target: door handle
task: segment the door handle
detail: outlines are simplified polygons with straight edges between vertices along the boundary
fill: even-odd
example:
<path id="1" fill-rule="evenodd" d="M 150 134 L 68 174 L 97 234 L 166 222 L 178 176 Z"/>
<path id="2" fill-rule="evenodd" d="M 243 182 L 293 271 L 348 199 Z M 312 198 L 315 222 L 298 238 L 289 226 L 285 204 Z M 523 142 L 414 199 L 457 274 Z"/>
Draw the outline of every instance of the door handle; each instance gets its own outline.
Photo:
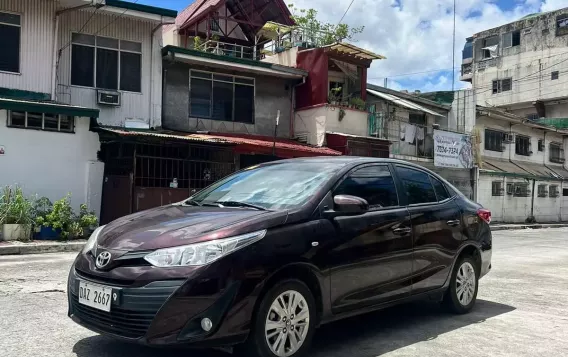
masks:
<path id="1" fill-rule="evenodd" d="M 447 225 L 452 227 L 459 226 L 461 224 L 460 220 L 449 220 L 448 222 L 447 220 Z"/>
<path id="2" fill-rule="evenodd" d="M 398 235 L 402 235 L 411 233 L 412 229 L 410 228 L 393 228 L 393 233 Z"/>

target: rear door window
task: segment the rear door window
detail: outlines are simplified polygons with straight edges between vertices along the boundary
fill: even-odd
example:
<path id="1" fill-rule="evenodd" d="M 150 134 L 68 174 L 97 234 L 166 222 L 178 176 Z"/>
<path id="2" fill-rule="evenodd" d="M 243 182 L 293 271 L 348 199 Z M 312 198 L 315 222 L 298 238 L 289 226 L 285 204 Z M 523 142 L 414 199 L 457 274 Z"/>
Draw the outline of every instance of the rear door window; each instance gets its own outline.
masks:
<path id="1" fill-rule="evenodd" d="M 440 202 L 450 198 L 450 195 L 449 195 L 445 185 L 437 179 L 432 176 L 430 176 L 437 198 L 438 201 Z"/>
<path id="2" fill-rule="evenodd" d="M 397 175 L 402 185 L 403 191 L 407 198 L 408 205 L 416 204 L 431 203 L 438 202 L 435 191 L 428 174 L 422 171 L 400 166 L 396 166 Z"/>
<path id="3" fill-rule="evenodd" d="M 374 165 L 354 170 L 337 188 L 334 192 L 334 195 L 350 195 L 359 197 L 365 199 L 369 204 L 370 208 L 381 208 L 398 206 L 399 204 L 395 183 L 392 175 L 387 165 Z"/>

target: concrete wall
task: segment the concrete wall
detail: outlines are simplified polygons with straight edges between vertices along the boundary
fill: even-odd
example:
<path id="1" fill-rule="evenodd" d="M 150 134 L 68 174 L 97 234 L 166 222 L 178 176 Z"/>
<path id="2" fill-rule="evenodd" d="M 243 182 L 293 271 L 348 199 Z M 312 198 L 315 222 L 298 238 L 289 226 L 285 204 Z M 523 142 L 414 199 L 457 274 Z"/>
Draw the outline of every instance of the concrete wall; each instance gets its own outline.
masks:
<path id="1" fill-rule="evenodd" d="M 492 196 L 492 182 L 497 181 L 501 181 L 504 189 L 508 183 L 529 183 L 529 189 L 532 189 L 533 181 L 512 177 L 496 176 L 481 174 L 479 178 L 478 187 L 478 202 L 491 211 L 493 221 L 497 222 L 516 223 L 524 223 L 531 213 L 531 205 L 532 197 L 516 197 L 505 192 L 502 196 Z M 568 202 L 562 195 L 563 188 L 568 188 L 568 183 L 556 181 L 544 181 L 536 180 L 534 188 L 534 204 L 533 213 L 537 222 L 542 223 L 547 223 L 565 221 L 568 219 Z M 560 197 L 538 197 L 538 187 L 541 183 L 547 185 L 549 190 L 551 185 L 558 185 L 560 193 Z"/>
<path id="2" fill-rule="evenodd" d="M 560 10 L 529 19 L 515 22 L 504 26 L 478 33 L 474 41 L 474 67 L 473 86 L 476 90 L 477 104 L 485 106 L 503 106 L 519 102 L 529 103 L 538 99 L 552 99 L 565 96 L 568 86 L 568 56 L 566 36 L 556 36 L 556 15 L 568 13 L 568 8 Z M 483 40 L 487 37 L 497 35 L 500 40 L 496 58 L 488 59 L 482 59 Z M 492 81 L 505 78 L 513 78 L 512 90 L 492 95 Z M 503 35 L 515 30 L 521 30 L 520 46 L 503 48 Z M 551 80 L 551 71 L 560 71 L 558 80 Z"/>
<path id="3" fill-rule="evenodd" d="M 7 127 L 7 110 L 0 110 L 0 146 L 5 146 L 5 154 L 0 157 L 0 185 L 11 185 L 18 184 L 22 186 L 26 195 L 32 195 L 36 194 L 47 197 L 53 201 L 60 199 L 68 193 L 72 193 L 71 202 L 74 209 L 78 209 L 80 204 L 87 203 L 90 210 L 94 210 L 99 216 L 100 212 L 104 164 L 97 160 L 97 152 L 100 148 L 99 138 L 96 133 L 89 131 L 89 118 L 75 118 L 75 134 L 13 128 Z"/>
<path id="4" fill-rule="evenodd" d="M 265 135 L 270 136 L 274 135 L 274 128 L 278 110 L 280 110 L 280 117 L 277 136 L 287 138 L 291 137 L 290 128 L 290 123 L 292 112 L 291 97 L 292 85 L 288 80 L 239 72 L 238 75 L 255 78 L 255 123 L 251 124 L 196 118 L 189 117 L 189 99 L 190 95 L 189 88 L 189 69 L 204 70 L 212 70 L 181 63 L 168 64 L 165 70 L 165 86 L 163 94 L 163 127 L 171 130 L 188 131 L 205 131 Z M 214 73 L 227 74 L 238 74 L 218 71 Z"/>
<path id="5" fill-rule="evenodd" d="M 0 87 L 46 93 L 51 93 L 52 74 L 52 60 L 54 33 L 54 20 L 56 5 L 56 1 L 34 0 L 1 0 L 0 5 L 0 10 L 21 15 L 20 73 L 14 73 L 0 72 Z"/>
<path id="6" fill-rule="evenodd" d="M 368 136 L 368 114 L 362 111 L 344 108 L 345 114 L 344 118 L 340 122 L 339 118 L 340 108 L 332 105 L 325 105 L 296 111 L 294 124 L 295 136 L 306 140 L 308 144 L 318 146 L 325 146 L 325 136 L 326 132 L 334 132 L 362 136 Z"/>
<path id="7" fill-rule="evenodd" d="M 133 19 L 125 16 L 118 21 L 112 20 L 118 15 L 98 12 L 91 19 L 92 11 L 87 10 L 66 13 L 61 16 L 58 35 L 59 47 L 63 48 L 59 62 L 57 89 L 57 97 L 58 101 L 74 105 L 100 109 L 99 123 L 103 125 L 116 126 L 124 126 L 126 121 L 136 121 L 151 127 L 161 127 L 161 69 L 162 63 L 160 51 L 161 31 L 155 31 L 153 45 L 151 33 L 156 24 L 150 21 Z M 142 43 L 141 92 L 137 93 L 121 91 L 121 106 L 117 107 L 97 104 L 96 89 L 71 85 L 71 46 L 64 46 L 70 43 L 72 33 L 82 29 L 81 33 L 108 37 Z"/>
<path id="8" fill-rule="evenodd" d="M 476 121 L 476 106 L 474 92 L 472 89 L 461 90 L 455 91 L 454 100 L 451 106 L 451 110 L 448 114 L 448 129 L 456 131 L 470 133 L 475 125 Z"/>

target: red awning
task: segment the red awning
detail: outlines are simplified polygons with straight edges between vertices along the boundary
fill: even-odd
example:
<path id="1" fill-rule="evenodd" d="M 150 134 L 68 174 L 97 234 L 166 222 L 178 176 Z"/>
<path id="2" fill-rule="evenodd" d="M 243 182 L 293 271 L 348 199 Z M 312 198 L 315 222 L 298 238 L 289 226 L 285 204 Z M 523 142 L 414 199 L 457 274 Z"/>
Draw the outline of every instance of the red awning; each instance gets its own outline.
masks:
<path id="1" fill-rule="evenodd" d="M 281 158 L 307 157 L 314 156 L 338 156 L 343 154 L 341 152 L 325 147 L 315 147 L 303 144 L 292 140 L 277 138 L 274 145 L 274 138 L 264 136 L 237 134 L 198 134 L 169 131 L 130 131 L 127 129 L 99 128 L 101 130 L 122 136 L 139 137 L 153 137 L 173 140 L 192 141 L 215 144 L 235 145 L 235 152 L 240 153 L 251 153 L 267 155 L 274 155 Z"/>
<path id="2" fill-rule="evenodd" d="M 273 138 L 264 136 L 251 135 L 231 134 L 222 133 L 224 134 L 191 134 L 192 136 L 209 140 L 214 139 L 223 140 L 237 144 L 236 151 L 240 153 L 255 153 L 259 154 L 272 155 L 274 146 L 275 146 L 275 156 L 283 158 L 305 157 L 314 156 L 340 156 L 341 152 L 325 147 L 315 147 L 307 145 L 291 140 L 277 138 L 275 144 Z"/>

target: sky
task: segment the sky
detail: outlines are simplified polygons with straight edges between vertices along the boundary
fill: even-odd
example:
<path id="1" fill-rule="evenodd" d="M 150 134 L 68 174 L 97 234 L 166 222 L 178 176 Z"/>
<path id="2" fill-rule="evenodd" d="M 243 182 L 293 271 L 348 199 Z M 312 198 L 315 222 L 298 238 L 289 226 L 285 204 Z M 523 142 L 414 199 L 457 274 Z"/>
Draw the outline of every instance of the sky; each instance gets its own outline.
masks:
<path id="1" fill-rule="evenodd" d="M 465 88 L 469 84 L 459 81 L 461 61 L 461 54 L 466 38 L 478 32 L 511 22 L 531 13 L 554 10 L 568 6 L 568 0 L 456 0 L 456 43 L 453 47 L 453 8 L 454 0 L 353 0 L 353 4 L 344 18 L 343 22 L 351 26 L 365 26 L 365 30 L 352 41 L 356 45 L 388 57 L 387 59 L 374 61 L 368 74 L 368 82 L 383 85 L 386 76 L 389 88 L 397 89 L 418 90 L 425 92 L 452 89 L 452 48 L 455 54 L 454 89 Z M 284 0 L 287 4 L 292 3 L 298 8 L 313 8 L 318 11 L 318 18 L 322 21 L 333 23 L 340 21 L 352 0 L 333 0 L 333 6 L 329 6 L 332 0 Z M 190 4 L 193 0 L 139 0 L 138 3 L 174 9 L 179 11 Z"/>

